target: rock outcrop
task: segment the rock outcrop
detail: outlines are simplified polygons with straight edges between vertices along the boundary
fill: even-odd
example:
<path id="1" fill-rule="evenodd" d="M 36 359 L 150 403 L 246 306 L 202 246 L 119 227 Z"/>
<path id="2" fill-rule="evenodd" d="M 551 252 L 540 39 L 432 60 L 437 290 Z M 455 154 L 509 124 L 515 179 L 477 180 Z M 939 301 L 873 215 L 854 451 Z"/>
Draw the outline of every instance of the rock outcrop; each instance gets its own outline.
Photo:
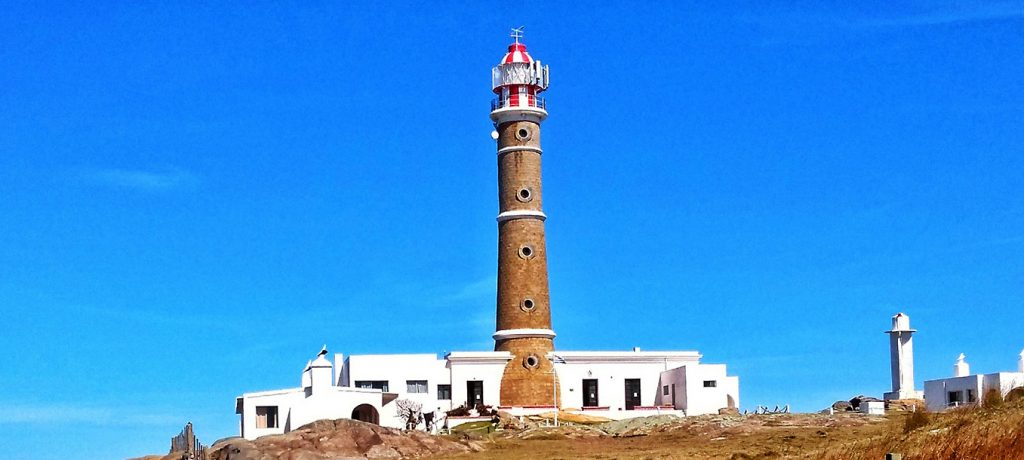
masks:
<path id="1" fill-rule="evenodd" d="M 275 460 L 279 459 L 300 460 L 381 459 L 414 458 L 432 455 L 449 455 L 482 450 L 475 442 L 448 437 L 435 436 L 419 431 L 403 431 L 354 420 L 341 419 L 318 421 L 301 427 L 286 434 L 261 437 L 254 441 L 237 438 L 230 438 L 216 442 L 209 450 L 209 460 Z"/>

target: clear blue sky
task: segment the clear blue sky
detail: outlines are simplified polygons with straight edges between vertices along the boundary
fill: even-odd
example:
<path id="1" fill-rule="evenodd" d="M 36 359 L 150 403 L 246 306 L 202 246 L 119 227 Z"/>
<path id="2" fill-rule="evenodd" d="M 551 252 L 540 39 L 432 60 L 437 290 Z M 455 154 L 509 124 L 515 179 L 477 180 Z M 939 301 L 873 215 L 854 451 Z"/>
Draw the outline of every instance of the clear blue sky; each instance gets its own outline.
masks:
<path id="1" fill-rule="evenodd" d="M 1011 370 L 1024 343 L 1024 5 L 1016 1 L 792 6 L 790 2 L 687 6 L 675 1 L 568 8 L 568 4 L 463 2 L 459 5 L 346 5 L 330 2 L 222 6 L 158 2 L 5 3 L 0 16 L 0 449 L 12 458 L 114 458 L 161 451 L 188 419 L 206 442 L 238 432 L 233 399 L 242 392 L 297 386 L 301 367 L 324 344 L 346 354 L 487 350 L 492 344 L 496 255 L 496 167 L 489 115 L 490 69 L 503 55 L 509 27 L 525 25 L 528 49 L 552 68 L 544 172 L 553 319 L 559 349 L 695 349 L 740 377 L 743 408 L 788 403 L 807 412 L 862 392 L 879 396 L 889 385 L 886 329 L 892 313 L 906 311 L 917 328 L 917 381 L 948 376 L 957 353 L 964 352 L 977 372 Z"/>

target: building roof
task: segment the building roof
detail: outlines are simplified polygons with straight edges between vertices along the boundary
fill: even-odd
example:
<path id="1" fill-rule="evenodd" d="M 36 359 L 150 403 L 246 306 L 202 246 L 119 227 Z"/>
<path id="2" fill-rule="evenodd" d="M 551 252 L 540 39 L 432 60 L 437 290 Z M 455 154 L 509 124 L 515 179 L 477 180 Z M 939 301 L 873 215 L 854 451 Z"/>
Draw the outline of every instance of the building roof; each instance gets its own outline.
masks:
<path id="1" fill-rule="evenodd" d="M 702 355 L 697 351 L 562 351 L 556 350 L 549 355 L 561 358 L 567 363 L 578 362 L 649 362 L 682 361 L 698 362 Z"/>
<path id="2" fill-rule="evenodd" d="M 499 64 L 499 65 L 517 63 L 531 63 L 533 61 L 526 49 L 525 44 L 516 42 L 517 43 L 510 44 L 507 52 Z"/>

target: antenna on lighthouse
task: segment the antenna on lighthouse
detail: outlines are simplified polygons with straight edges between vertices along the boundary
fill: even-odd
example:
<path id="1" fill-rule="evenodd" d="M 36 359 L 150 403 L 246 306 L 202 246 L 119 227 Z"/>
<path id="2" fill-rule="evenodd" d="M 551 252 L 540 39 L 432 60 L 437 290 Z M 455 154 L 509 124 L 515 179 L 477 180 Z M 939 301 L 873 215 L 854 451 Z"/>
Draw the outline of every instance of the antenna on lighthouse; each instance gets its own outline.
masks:
<path id="1" fill-rule="evenodd" d="M 524 32 L 525 26 L 521 26 L 517 28 L 512 28 L 512 33 L 509 35 L 514 39 L 517 44 L 519 43 L 519 39 L 522 38 Z"/>

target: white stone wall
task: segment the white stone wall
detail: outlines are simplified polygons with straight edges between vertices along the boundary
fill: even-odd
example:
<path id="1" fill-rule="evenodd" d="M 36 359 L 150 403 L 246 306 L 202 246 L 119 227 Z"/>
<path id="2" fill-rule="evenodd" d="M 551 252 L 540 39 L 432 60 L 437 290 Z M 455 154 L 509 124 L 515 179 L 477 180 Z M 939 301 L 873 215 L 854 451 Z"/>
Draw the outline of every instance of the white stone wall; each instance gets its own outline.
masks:
<path id="1" fill-rule="evenodd" d="M 587 352 L 557 351 L 552 354 L 566 361 L 562 364 L 556 360 L 555 368 L 558 375 L 561 398 L 558 405 L 563 408 L 574 409 L 582 408 L 584 400 L 583 387 L 583 379 L 596 379 L 598 383 L 598 406 L 607 407 L 611 411 L 622 411 L 626 409 L 625 379 L 640 379 L 640 406 L 655 406 L 663 403 L 661 396 L 661 374 L 664 370 L 698 362 L 700 355 L 695 352 Z"/>
<path id="2" fill-rule="evenodd" d="M 435 354 L 397 354 L 395 355 L 353 355 L 349 357 L 347 366 L 348 382 L 351 387 L 355 387 L 357 381 L 376 381 L 387 380 L 389 384 L 389 393 L 394 393 L 398 395 L 396 399 L 405 399 L 414 401 L 423 405 L 423 410 L 428 412 L 438 409 L 449 410 L 453 407 L 451 401 L 438 401 L 437 396 L 437 385 L 451 383 L 451 376 L 444 359 L 439 359 Z M 405 422 L 398 417 L 394 404 L 387 404 L 381 414 L 381 425 L 403 427 Z M 407 381 L 427 380 L 427 389 L 426 393 L 408 393 Z"/>
<path id="3" fill-rule="evenodd" d="M 289 431 L 318 420 L 329 420 L 345 418 L 352 418 L 352 412 L 358 405 L 367 404 L 379 412 L 380 425 L 398 428 L 403 427 L 401 420 L 397 423 L 386 415 L 389 410 L 393 413 L 392 404 L 381 408 L 382 394 L 378 391 L 336 387 L 332 387 L 332 391 L 326 391 L 297 401 L 291 406 L 289 422 L 286 428 Z"/>
<path id="4" fill-rule="evenodd" d="M 451 407 L 458 407 L 467 402 L 467 381 L 483 381 L 483 388 L 484 404 L 498 407 L 500 398 L 500 384 L 505 368 L 512 355 L 507 352 L 453 352 L 448 355 L 448 361 L 452 386 L 452 395 Z"/>
<path id="5" fill-rule="evenodd" d="M 242 396 L 243 400 L 242 412 L 240 415 L 241 425 L 240 436 L 250 440 L 267 435 L 285 433 L 288 425 L 291 408 L 306 397 L 303 388 L 281 390 L 246 394 Z M 256 406 L 278 406 L 278 426 L 270 428 L 257 428 L 256 417 Z"/>

